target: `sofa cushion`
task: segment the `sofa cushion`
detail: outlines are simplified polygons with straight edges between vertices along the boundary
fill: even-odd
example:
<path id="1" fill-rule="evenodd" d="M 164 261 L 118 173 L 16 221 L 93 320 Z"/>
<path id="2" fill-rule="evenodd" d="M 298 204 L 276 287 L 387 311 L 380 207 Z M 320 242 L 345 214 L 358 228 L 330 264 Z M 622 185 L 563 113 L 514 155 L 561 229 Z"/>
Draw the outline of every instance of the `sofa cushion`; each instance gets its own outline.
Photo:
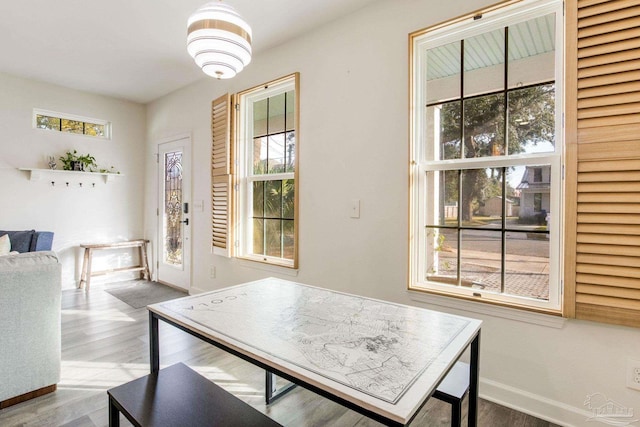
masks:
<path id="1" fill-rule="evenodd" d="M 1 236 L 0 237 L 0 256 L 8 255 L 11 251 L 11 243 L 8 235 L 6 234 Z"/>
<path id="2" fill-rule="evenodd" d="M 16 251 L 22 253 L 31 251 L 31 245 L 35 230 L 26 230 L 24 231 L 0 231 L 0 236 L 5 235 L 9 235 L 11 243 L 11 250 Z"/>
<path id="3" fill-rule="evenodd" d="M 53 268 L 60 263 L 55 252 L 51 251 L 43 251 L 39 252 L 32 252 L 20 253 L 13 256 L 0 258 L 0 274 L 9 273 L 14 276 L 17 277 L 24 274 L 29 271 L 45 268 Z M 6 284 L 12 283 L 7 277 Z M 5 283 L 0 280 L 0 285 L 4 285 Z"/>

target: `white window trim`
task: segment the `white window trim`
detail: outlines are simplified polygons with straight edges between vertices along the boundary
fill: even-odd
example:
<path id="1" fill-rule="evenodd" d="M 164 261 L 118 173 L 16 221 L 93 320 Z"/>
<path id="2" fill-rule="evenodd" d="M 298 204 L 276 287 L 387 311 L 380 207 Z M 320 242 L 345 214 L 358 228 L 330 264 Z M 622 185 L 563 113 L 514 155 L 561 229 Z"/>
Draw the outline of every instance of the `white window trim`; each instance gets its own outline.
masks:
<path id="1" fill-rule="evenodd" d="M 566 323 L 566 319 L 560 316 L 552 316 L 547 314 L 530 311 L 526 311 L 514 308 L 488 304 L 479 304 L 475 301 L 471 301 L 439 295 L 425 293 L 420 291 L 408 290 L 407 294 L 410 299 L 428 307 L 433 309 L 433 306 L 456 310 L 466 313 L 473 313 L 527 323 L 558 329 L 562 329 Z"/>
<path id="2" fill-rule="evenodd" d="M 111 140 L 111 122 L 106 120 L 87 117 L 57 112 L 49 110 L 34 108 L 33 110 L 32 125 L 34 129 L 44 130 L 49 131 L 49 129 L 42 129 L 37 126 L 37 116 L 39 115 L 52 117 L 94 124 L 103 125 L 105 130 L 105 136 L 97 136 L 67 132 L 60 132 L 67 134 L 89 137 L 95 139 Z"/>
<path id="3" fill-rule="evenodd" d="M 413 38 L 412 91 L 412 138 L 410 176 L 410 249 L 409 290 L 431 290 L 456 296 L 466 297 L 475 296 L 477 300 L 517 306 L 526 305 L 530 308 L 560 312 L 562 305 L 563 246 L 561 229 L 563 186 L 562 154 L 564 150 L 564 130 L 562 120 L 564 108 L 563 98 L 564 33 L 563 1 L 558 0 L 526 1 L 494 10 L 484 15 L 481 20 L 446 25 Z M 471 37 L 518 22 L 534 18 L 549 13 L 555 13 L 556 21 L 555 78 L 556 109 L 555 152 L 551 153 L 437 161 L 427 161 L 423 138 L 426 133 L 426 86 L 420 77 L 426 74 L 426 55 L 420 55 L 421 51 Z M 552 215 L 550 227 L 550 283 L 549 302 L 493 293 L 477 289 L 464 288 L 423 280 L 426 275 L 426 228 L 426 172 L 436 170 L 481 168 L 489 166 L 498 167 L 515 163 L 523 165 L 551 164 L 554 178 L 551 190 L 551 209 Z"/>
<path id="4" fill-rule="evenodd" d="M 238 257 L 232 258 L 232 262 L 236 262 L 239 266 L 255 270 L 259 270 L 264 271 L 278 275 L 283 275 L 291 277 L 297 277 L 299 273 L 299 269 L 292 268 L 271 263 L 259 262 L 250 258 L 242 257 L 243 258 Z"/>
<path id="5" fill-rule="evenodd" d="M 251 184 L 255 181 L 282 180 L 287 179 L 297 179 L 296 172 L 272 174 L 257 177 L 253 175 L 251 159 L 253 134 L 252 130 L 253 118 L 253 108 L 248 107 L 254 103 L 272 96 L 292 90 L 297 90 L 296 83 L 296 76 L 292 75 L 281 81 L 271 84 L 263 90 L 248 93 L 239 95 L 238 103 L 244 111 L 239 111 L 240 122 L 236 151 L 239 155 L 237 160 L 238 180 L 238 217 L 236 226 L 237 234 L 236 247 L 237 258 L 273 266 L 291 269 L 295 266 L 295 260 L 290 260 L 264 255 L 249 254 L 249 249 L 252 245 L 253 232 L 252 213 L 252 191 Z M 296 140 L 298 137 L 297 128 L 300 124 L 296 123 Z M 296 104 L 296 111 L 300 107 Z"/>

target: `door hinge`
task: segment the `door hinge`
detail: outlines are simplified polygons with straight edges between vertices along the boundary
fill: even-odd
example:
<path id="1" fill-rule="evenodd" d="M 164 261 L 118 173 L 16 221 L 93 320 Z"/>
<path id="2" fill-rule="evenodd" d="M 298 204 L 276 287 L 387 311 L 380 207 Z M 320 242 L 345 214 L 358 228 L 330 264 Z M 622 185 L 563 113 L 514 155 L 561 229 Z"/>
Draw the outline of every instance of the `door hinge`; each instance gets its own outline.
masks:
<path id="1" fill-rule="evenodd" d="M 159 208 L 156 208 L 156 215 L 159 216 Z"/>
<path id="2" fill-rule="evenodd" d="M 239 105 L 237 102 L 234 106 L 234 109 L 237 111 L 239 111 L 240 106 Z"/>
<path id="3" fill-rule="evenodd" d="M 159 153 L 156 153 L 156 163 L 159 163 Z"/>

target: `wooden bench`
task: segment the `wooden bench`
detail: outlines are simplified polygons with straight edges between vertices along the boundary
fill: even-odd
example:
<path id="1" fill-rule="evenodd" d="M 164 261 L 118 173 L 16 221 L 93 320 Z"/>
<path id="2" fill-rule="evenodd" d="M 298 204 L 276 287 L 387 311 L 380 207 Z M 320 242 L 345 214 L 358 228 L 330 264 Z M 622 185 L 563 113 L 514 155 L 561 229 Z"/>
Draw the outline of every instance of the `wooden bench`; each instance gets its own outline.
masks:
<path id="1" fill-rule="evenodd" d="M 240 399 L 231 394 L 183 364 L 179 363 L 169 367 L 108 390 L 109 402 L 109 427 L 119 427 L 119 414 L 121 413 L 135 426 L 154 427 L 199 426 L 216 427 L 282 427 L 281 425 Z"/>
<path id="2" fill-rule="evenodd" d="M 470 379 L 470 365 L 464 362 L 456 362 L 437 388 L 432 397 L 448 403 L 452 404 L 451 426 L 460 426 L 462 418 L 462 400 L 469 389 Z"/>
<path id="3" fill-rule="evenodd" d="M 79 246 L 84 249 L 83 265 L 82 269 L 81 278 L 77 288 L 81 288 L 84 286 L 87 291 L 89 290 L 91 277 L 101 275 L 123 272 L 140 271 L 140 279 L 149 280 L 150 274 L 147 259 L 147 255 L 146 246 L 149 240 L 140 239 L 135 240 L 111 243 L 91 244 L 83 244 Z M 91 267 L 93 252 L 97 250 L 116 249 L 131 248 L 137 246 L 139 255 L 139 264 L 134 266 L 113 269 L 93 272 Z"/>

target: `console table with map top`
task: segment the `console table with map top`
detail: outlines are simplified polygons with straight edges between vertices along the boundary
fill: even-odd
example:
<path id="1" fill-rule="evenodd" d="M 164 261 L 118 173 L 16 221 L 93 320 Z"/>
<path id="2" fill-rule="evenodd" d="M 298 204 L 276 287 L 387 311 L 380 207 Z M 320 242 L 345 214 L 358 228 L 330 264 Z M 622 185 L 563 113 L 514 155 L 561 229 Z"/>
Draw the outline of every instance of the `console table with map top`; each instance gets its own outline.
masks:
<path id="1" fill-rule="evenodd" d="M 89 291 L 90 285 L 90 281 L 92 276 L 104 275 L 114 273 L 129 272 L 140 271 L 140 279 L 149 280 L 150 274 L 147 258 L 147 253 L 146 246 L 150 240 L 140 239 L 134 240 L 109 243 L 89 244 L 81 244 L 80 247 L 84 249 L 83 263 L 80 282 L 79 281 L 78 288 L 84 287 L 86 291 Z M 133 248 L 138 247 L 138 252 L 139 264 L 131 266 L 99 271 L 92 271 L 92 258 L 94 251 L 99 250 L 116 249 Z"/>
<path id="2" fill-rule="evenodd" d="M 481 321 L 469 318 L 337 292 L 279 279 L 270 278 L 148 306 L 150 325 L 150 356 L 151 372 L 159 372 L 160 364 L 158 322 L 165 322 L 289 381 L 345 406 L 388 426 L 405 426 L 410 423 L 468 347 L 470 351 L 468 426 L 477 426 L 479 348 Z"/>

